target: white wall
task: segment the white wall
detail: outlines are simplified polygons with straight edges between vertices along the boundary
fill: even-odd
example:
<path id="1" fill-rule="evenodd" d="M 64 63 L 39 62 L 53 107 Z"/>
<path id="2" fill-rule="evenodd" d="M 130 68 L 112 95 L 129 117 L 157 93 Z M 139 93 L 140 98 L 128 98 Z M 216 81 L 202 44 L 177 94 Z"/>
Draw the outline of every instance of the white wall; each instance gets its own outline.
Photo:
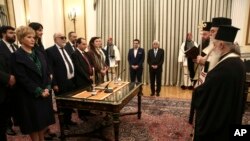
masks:
<path id="1" fill-rule="evenodd" d="M 232 0 L 232 15 L 231 13 L 232 21 L 232 25 L 237 27 L 240 28 L 240 29 L 237 34 L 235 41 L 237 41 L 241 46 L 245 46 L 246 36 L 247 27 L 248 17 L 250 1 L 248 0 Z"/>
<path id="2" fill-rule="evenodd" d="M 53 36 L 53 35 L 55 32 L 59 32 L 64 33 L 64 29 L 63 12 L 63 8 L 62 10 L 63 5 L 62 0 L 52 0 L 54 1 L 48 0 L 31 0 L 29 1 L 30 13 L 30 22 L 38 22 L 42 24 L 44 28 L 43 33 L 44 31 L 43 40 L 43 41 L 45 48 L 49 47 L 53 45 L 54 45 Z"/>
<path id="3" fill-rule="evenodd" d="M 25 11 L 24 2 L 19 0 L 13 0 L 13 4 L 15 15 L 16 27 L 18 27 L 22 25 L 26 25 L 26 18 Z"/>
<path id="4" fill-rule="evenodd" d="M 53 35 L 55 32 L 59 32 L 64 33 L 63 9 L 63 5 L 62 0 L 29 0 L 28 2 L 29 8 L 29 12 L 26 20 L 24 4 L 24 0 L 13 0 L 14 5 L 14 9 L 16 21 L 16 27 L 18 27 L 22 25 L 26 25 L 27 21 L 34 22 L 38 22 L 42 24 L 44 28 L 43 33 L 44 31 L 43 39 L 43 43 L 45 48 L 52 46 L 54 43 L 53 39 Z"/>

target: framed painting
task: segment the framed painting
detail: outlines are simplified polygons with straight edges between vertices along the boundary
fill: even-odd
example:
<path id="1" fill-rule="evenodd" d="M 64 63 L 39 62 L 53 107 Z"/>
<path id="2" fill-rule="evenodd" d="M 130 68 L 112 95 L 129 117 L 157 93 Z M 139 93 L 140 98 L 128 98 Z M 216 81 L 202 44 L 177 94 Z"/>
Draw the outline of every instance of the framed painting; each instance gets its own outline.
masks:
<path id="1" fill-rule="evenodd" d="M 246 41 L 246 45 L 250 45 L 250 10 L 249 8 L 249 12 L 248 19 L 247 28 Z"/>
<path id="2" fill-rule="evenodd" d="M 0 26 L 5 25 L 10 25 L 15 27 L 15 20 L 14 16 L 15 18 L 14 14 L 13 1 L 11 0 L 0 0 Z"/>
<path id="3" fill-rule="evenodd" d="M 1 27 L 3 25 L 9 25 L 10 24 L 8 10 L 7 9 L 6 0 L 0 0 L 0 23 Z"/>

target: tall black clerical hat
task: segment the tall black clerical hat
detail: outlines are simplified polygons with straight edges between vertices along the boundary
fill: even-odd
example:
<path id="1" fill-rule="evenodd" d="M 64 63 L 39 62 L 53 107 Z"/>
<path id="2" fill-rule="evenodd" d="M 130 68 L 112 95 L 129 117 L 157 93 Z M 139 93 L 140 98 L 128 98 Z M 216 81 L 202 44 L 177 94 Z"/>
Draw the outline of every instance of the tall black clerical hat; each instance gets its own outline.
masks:
<path id="1" fill-rule="evenodd" d="M 219 28 L 215 37 L 215 39 L 224 41 L 229 42 L 234 42 L 236 36 L 239 29 L 239 28 L 231 26 L 219 26 Z"/>
<path id="2" fill-rule="evenodd" d="M 210 31 L 210 30 L 212 26 L 212 22 L 203 22 L 203 31 Z"/>
<path id="3" fill-rule="evenodd" d="M 230 18 L 220 17 L 215 17 L 217 18 L 213 18 L 212 21 L 212 27 L 218 27 L 222 25 L 231 25 L 232 24 L 232 20 Z"/>

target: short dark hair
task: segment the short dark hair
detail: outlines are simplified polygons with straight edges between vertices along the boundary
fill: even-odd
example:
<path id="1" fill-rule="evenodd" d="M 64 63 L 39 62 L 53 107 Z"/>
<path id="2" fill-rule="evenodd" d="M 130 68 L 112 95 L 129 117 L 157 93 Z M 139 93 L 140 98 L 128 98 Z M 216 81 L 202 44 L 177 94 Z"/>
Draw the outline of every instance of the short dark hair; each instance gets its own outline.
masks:
<path id="1" fill-rule="evenodd" d="M 29 24 L 29 28 L 30 26 L 34 31 L 35 29 L 35 31 L 40 29 L 40 28 L 44 29 L 43 28 L 42 24 L 41 24 L 37 22 L 32 22 Z"/>
<path id="2" fill-rule="evenodd" d="M 136 42 L 140 43 L 140 40 L 139 39 L 135 39 L 132 41 L 138 41 Z"/>
<path id="3" fill-rule="evenodd" d="M 68 37 L 69 39 L 72 33 L 77 33 L 73 31 L 70 31 L 68 34 Z"/>
<path id="4" fill-rule="evenodd" d="M 76 40 L 76 45 L 78 45 L 82 43 L 83 42 L 81 41 L 86 39 L 81 37 Z"/>
<path id="5" fill-rule="evenodd" d="M 7 30 L 15 30 L 15 28 L 11 26 L 6 26 L 4 25 L 0 27 L 0 37 L 2 40 L 3 36 L 2 34 L 6 34 L 7 32 Z"/>

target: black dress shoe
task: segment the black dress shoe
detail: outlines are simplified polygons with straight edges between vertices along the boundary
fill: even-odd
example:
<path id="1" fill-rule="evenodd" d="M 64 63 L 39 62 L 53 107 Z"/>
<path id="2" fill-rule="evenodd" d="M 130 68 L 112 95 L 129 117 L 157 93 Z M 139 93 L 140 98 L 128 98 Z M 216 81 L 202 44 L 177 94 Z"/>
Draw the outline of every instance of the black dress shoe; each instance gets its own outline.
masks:
<path id="1" fill-rule="evenodd" d="M 7 128 L 6 130 L 6 134 L 13 136 L 17 135 L 16 134 L 16 132 L 11 128 Z"/>
<path id="2" fill-rule="evenodd" d="M 156 94 L 151 93 L 150 96 L 154 96 Z"/>
<path id="3" fill-rule="evenodd" d="M 195 88 L 193 86 L 189 86 L 188 88 L 189 90 L 193 90 Z"/>
<path id="4" fill-rule="evenodd" d="M 186 88 L 187 87 L 183 85 L 182 84 L 181 89 L 185 90 Z"/>
<path id="5" fill-rule="evenodd" d="M 156 96 L 160 96 L 160 93 L 157 93 Z"/>

